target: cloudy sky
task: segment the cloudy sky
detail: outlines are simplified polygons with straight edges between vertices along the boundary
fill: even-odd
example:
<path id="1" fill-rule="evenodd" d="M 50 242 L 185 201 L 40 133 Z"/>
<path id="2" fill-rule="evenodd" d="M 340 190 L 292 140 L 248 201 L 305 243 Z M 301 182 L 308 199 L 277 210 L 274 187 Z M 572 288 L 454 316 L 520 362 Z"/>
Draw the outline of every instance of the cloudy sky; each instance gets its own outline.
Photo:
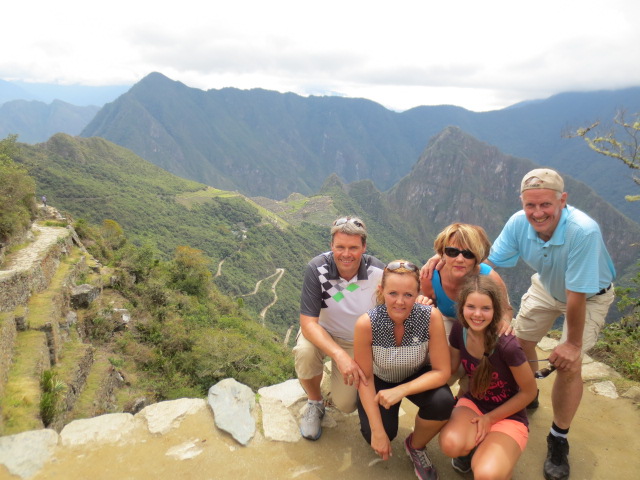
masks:
<path id="1" fill-rule="evenodd" d="M 305 95 L 336 95 L 368 98 L 397 111 L 420 105 L 454 104 L 476 111 L 499 109 L 524 100 L 547 98 L 555 93 L 640 86 L 640 2 L 636 0 L 489 0 L 429 1 L 327 0 L 315 2 L 300 0 L 135 0 L 100 2 L 81 0 L 21 0 L 2 3 L 0 79 L 45 83 L 96 85 L 133 84 L 154 70 L 194 88 L 262 88 Z"/>

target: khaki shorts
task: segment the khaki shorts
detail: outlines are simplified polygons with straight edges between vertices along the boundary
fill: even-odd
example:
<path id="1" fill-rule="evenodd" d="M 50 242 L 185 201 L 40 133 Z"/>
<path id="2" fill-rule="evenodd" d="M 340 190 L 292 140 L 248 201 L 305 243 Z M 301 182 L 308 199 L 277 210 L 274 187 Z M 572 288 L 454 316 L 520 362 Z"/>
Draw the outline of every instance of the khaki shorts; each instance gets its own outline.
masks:
<path id="1" fill-rule="evenodd" d="M 548 332 L 557 318 L 566 314 L 566 304 L 557 300 L 548 293 L 540 281 L 537 273 L 531 277 L 532 283 L 527 292 L 523 295 L 515 326 L 517 337 L 527 341 L 539 342 Z M 591 296 L 587 299 L 582 351 L 586 352 L 594 346 L 605 323 L 605 317 L 614 298 L 614 291 L 613 287 L 603 294 Z M 560 342 L 566 341 L 567 335 L 567 325 L 565 320 L 562 328 L 563 332 Z"/>
<path id="2" fill-rule="evenodd" d="M 295 368 L 298 378 L 305 379 L 311 379 L 324 373 L 324 363 L 326 356 L 323 352 L 303 336 L 301 330 L 299 330 L 293 350 L 295 362 Z M 350 413 L 356 410 L 356 400 L 357 392 L 356 388 L 345 384 L 343 377 L 333 359 L 331 362 L 330 393 L 332 403 L 340 410 L 346 413 Z M 332 336 L 333 340 L 353 358 L 353 342 L 349 342 L 345 340 Z"/>

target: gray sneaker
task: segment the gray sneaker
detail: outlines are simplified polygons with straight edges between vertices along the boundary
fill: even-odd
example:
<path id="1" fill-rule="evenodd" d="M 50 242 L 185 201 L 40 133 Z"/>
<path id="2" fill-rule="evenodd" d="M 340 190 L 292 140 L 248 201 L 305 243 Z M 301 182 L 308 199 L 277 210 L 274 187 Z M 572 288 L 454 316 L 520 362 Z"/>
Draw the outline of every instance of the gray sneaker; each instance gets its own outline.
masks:
<path id="1" fill-rule="evenodd" d="M 406 439 L 404 443 L 405 449 L 408 455 L 411 459 L 414 466 L 414 471 L 419 480 L 438 480 L 438 474 L 427 453 L 426 448 L 422 449 L 414 449 L 411 445 L 412 433 Z"/>
<path id="2" fill-rule="evenodd" d="M 316 440 L 320 437 L 322 432 L 321 423 L 325 413 L 325 409 L 324 405 L 320 404 L 307 403 L 306 408 L 301 417 L 300 424 L 300 431 L 302 436 L 310 440 Z"/>

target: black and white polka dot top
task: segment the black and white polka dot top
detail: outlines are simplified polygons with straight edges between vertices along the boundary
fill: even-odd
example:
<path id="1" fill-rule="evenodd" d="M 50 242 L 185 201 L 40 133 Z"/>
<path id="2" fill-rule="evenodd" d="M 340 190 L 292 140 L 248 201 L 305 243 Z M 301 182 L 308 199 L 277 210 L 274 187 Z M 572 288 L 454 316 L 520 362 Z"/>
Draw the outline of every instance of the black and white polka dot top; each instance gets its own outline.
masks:
<path id="1" fill-rule="evenodd" d="M 385 304 L 374 307 L 368 313 L 371 319 L 372 335 L 373 366 L 375 375 L 385 381 L 393 383 L 399 383 L 416 372 L 428 363 L 429 326 L 432 307 L 415 303 L 409 316 L 404 323 L 405 330 L 400 346 L 395 345 L 393 329 L 395 325 L 388 314 Z"/>

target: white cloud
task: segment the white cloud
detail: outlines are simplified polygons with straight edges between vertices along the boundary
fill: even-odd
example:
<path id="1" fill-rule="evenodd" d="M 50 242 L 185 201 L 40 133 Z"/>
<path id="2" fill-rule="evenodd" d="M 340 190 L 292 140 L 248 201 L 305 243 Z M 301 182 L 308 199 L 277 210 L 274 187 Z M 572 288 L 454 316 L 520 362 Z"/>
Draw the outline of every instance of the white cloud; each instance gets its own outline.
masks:
<path id="1" fill-rule="evenodd" d="M 328 0 L 318 3 L 289 0 L 237 0 L 233 2 L 184 0 L 177 2 L 134 0 L 114 0 L 100 7 L 81 0 L 27 1 L 4 4 L 0 43 L 7 45 L 0 60 L 0 79 L 100 85 L 134 83 L 155 70 L 195 88 L 255 87 L 300 93 L 335 92 L 346 96 L 369 98 L 391 108 L 400 110 L 426 104 L 455 104 L 474 110 L 498 109 L 522 100 L 545 97 L 562 91 L 619 88 L 640 84 L 640 62 L 638 58 L 640 3 L 633 0 L 581 0 L 522 2 L 501 0 L 442 2 L 422 1 Z"/>

